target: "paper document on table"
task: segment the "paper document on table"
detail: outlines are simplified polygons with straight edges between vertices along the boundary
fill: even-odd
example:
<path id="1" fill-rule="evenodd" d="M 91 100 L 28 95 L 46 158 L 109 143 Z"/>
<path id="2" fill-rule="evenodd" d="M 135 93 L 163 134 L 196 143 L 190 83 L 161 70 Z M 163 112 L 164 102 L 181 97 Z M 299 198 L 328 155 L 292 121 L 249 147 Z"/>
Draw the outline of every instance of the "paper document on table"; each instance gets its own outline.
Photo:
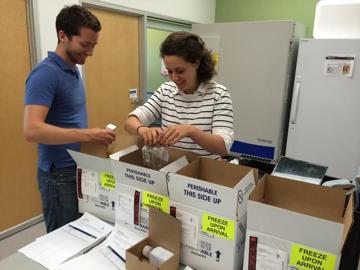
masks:
<path id="1" fill-rule="evenodd" d="M 95 247 L 87 253 L 75 258 L 65 262 L 62 264 L 52 269 L 53 270 L 74 270 L 72 269 L 81 270 L 101 269 L 104 270 L 126 270 L 125 262 L 120 259 L 108 248 L 106 243 L 104 242 Z"/>
<path id="2" fill-rule="evenodd" d="M 85 213 L 82 217 L 50 233 L 43 236 L 21 249 L 19 251 L 31 259 L 39 263 L 47 268 L 54 268 L 65 261 L 85 252 L 103 240 L 112 230 L 112 226 L 89 214 Z"/>
<path id="3" fill-rule="evenodd" d="M 105 242 L 110 249 L 111 250 L 119 257 L 125 260 L 125 256 L 126 250 L 138 242 L 144 239 L 147 235 L 145 232 L 135 231 L 127 227 L 127 225 L 123 224 L 115 224 L 113 231 L 106 240 Z"/>

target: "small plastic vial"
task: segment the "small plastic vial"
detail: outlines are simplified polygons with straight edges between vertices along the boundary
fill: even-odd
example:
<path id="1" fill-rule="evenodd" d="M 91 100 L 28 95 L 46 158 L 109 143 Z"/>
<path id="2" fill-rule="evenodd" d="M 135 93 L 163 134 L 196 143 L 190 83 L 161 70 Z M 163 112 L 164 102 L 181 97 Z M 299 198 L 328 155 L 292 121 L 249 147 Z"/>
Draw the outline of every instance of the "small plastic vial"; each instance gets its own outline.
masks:
<path id="1" fill-rule="evenodd" d="M 147 245 L 143 248 L 142 253 L 143 255 L 149 259 L 150 264 L 156 267 L 158 267 L 164 262 L 171 258 L 174 254 L 166 249 L 161 247 L 152 247 L 148 245 Z"/>
<path id="2" fill-rule="evenodd" d="M 168 162 L 169 162 L 170 158 L 168 147 L 162 146 L 160 146 L 161 158 L 164 163 L 165 166 Z"/>
<path id="3" fill-rule="evenodd" d="M 148 145 L 144 145 L 142 148 L 142 154 L 144 166 L 151 168 L 152 166 L 152 147 Z"/>
<path id="4" fill-rule="evenodd" d="M 155 145 L 152 149 L 152 168 L 155 169 L 160 169 L 162 167 L 163 163 L 162 161 L 161 150 L 160 146 Z"/>

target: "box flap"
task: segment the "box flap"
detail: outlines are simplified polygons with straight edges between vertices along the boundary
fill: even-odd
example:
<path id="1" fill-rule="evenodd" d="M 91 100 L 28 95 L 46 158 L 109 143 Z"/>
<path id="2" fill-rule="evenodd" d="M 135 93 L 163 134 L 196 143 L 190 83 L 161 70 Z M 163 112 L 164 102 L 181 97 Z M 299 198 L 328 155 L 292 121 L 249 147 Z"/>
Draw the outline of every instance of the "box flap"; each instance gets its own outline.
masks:
<path id="1" fill-rule="evenodd" d="M 109 155 L 108 149 L 107 145 L 102 144 L 86 143 L 81 143 L 80 147 L 80 151 L 83 153 L 96 156 L 98 157 L 107 158 Z"/>
<path id="2" fill-rule="evenodd" d="M 130 153 L 139 149 L 138 145 L 133 145 L 131 146 L 121 150 L 114 153 L 109 156 L 111 159 L 119 161 L 117 160 L 121 159 L 119 158 L 126 155 Z"/>
<path id="3" fill-rule="evenodd" d="M 167 249 L 171 251 L 175 254 L 179 254 L 180 250 L 181 232 L 181 224 L 179 220 L 154 208 L 149 208 L 149 237 L 156 241 L 162 246 Z"/>
<path id="4" fill-rule="evenodd" d="M 350 230 L 353 224 L 354 203 L 354 194 L 352 193 L 349 199 L 348 204 L 345 211 L 343 221 L 344 225 L 343 240 L 342 238 L 341 249 L 342 249 L 345 242 L 348 236 Z"/>
<path id="5" fill-rule="evenodd" d="M 113 173 L 117 181 L 121 182 L 123 184 L 139 188 L 139 189 L 148 191 L 156 193 L 161 195 L 168 196 L 167 176 L 165 172 L 148 168 L 143 165 L 143 160 L 141 148 L 128 154 L 124 156 L 120 157 L 119 161 L 113 161 L 111 162 Z M 199 155 L 186 151 L 179 150 L 174 148 L 169 148 L 170 162 L 174 161 L 184 156 L 190 161 L 194 159 Z"/>
<path id="6" fill-rule="evenodd" d="M 255 178 L 255 174 L 253 170 L 250 170 L 241 180 L 235 187 L 236 190 L 238 190 L 238 201 L 237 214 L 238 218 L 242 217 L 245 213 L 246 215 L 247 208 L 246 208 L 249 197 L 252 192 L 255 188 L 256 182 Z M 241 167 L 243 166 L 238 166 Z M 243 169 L 245 168 L 240 168 Z"/>
<path id="7" fill-rule="evenodd" d="M 170 172 L 168 182 L 169 193 L 172 201 L 191 205 L 200 209 L 226 217 L 235 220 L 239 217 L 238 210 L 240 211 L 244 208 L 239 207 L 241 190 L 238 184 L 245 177 L 249 175 L 252 180 L 254 180 L 254 175 L 251 168 L 246 167 L 213 160 L 206 158 L 198 158 L 182 169 L 175 174 Z M 243 186 L 244 190 L 247 186 Z"/>
<path id="8" fill-rule="evenodd" d="M 251 169 L 251 168 L 211 159 L 202 157 L 200 157 L 192 162 L 187 166 L 177 172 L 177 174 L 186 176 L 212 183 L 231 188 L 234 188 L 239 182 Z"/>
<path id="9" fill-rule="evenodd" d="M 315 185 L 287 179 L 269 175 L 265 175 L 261 181 L 264 181 L 264 185 L 259 184 L 250 199 L 289 210 L 340 223 L 342 223 L 343 217 L 343 211 L 345 203 L 346 192 L 342 190 Z M 265 189 L 262 194 L 261 189 Z"/>
<path id="10" fill-rule="evenodd" d="M 288 241 L 300 244 L 334 254 L 339 254 L 341 250 L 340 246 L 343 234 L 344 226 L 343 224 L 285 209 L 255 201 L 249 200 L 247 206 L 247 230 L 258 232 L 264 235 L 267 235 Z"/>
<path id="11" fill-rule="evenodd" d="M 168 196 L 168 191 L 166 175 L 165 173 L 154 170 L 136 165 L 132 165 L 132 164 L 114 160 L 110 159 L 113 174 L 116 180 L 116 181 L 129 186 L 159 194 L 164 196 Z M 137 154 L 135 152 L 128 154 L 130 155 Z M 119 158 L 122 159 L 123 157 Z"/>
<path id="12" fill-rule="evenodd" d="M 159 170 L 162 172 L 166 172 L 164 173 L 172 172 L 174 173 L 178 171 L 190 163 L 188 161 L 186 157 L 187 156 L 182 156 L 182 157 L 169 164 Z"/>
<path id="13" fill-rule="evenodd" d="M 103 144 L 87 143 L 81 143 L 80 148 L 80 152 L 100 157 L 107 158 L 110 154 L 114 153 L 130 146 L 138 143 L 138 138 L 134 136 L 132 136 L 121 134 L 116 134 L 116 139 L 112 144 L 108 145 Z"/>
<path id="14" fill-rule="evenodd" d="M 95 156 L 71 150 L 67 150 L 68 152 L 75 161 L 78 167 L 83 168 L 94 170 L 98 172 L 110 172 L 111 174 L 111 167 L 110 162 L 108 159 Z"/>

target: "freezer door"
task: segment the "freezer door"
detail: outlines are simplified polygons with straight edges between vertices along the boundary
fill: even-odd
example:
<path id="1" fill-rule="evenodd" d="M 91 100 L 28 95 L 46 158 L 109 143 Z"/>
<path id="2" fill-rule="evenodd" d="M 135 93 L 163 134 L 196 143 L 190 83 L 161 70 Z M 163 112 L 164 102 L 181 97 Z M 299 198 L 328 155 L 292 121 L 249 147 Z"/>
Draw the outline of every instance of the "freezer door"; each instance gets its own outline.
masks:
<path id="1" fill-rule="evenodd" d="M 272 21 L 270 22 L 240 22 L 232 23 L 198 24 L 193 25 L 192 31 L 202 36 L 209 47 L 208 41 L 214 41 L 217 37 L 219 57 L 217 81 L 228 88 L 232 97 L 234 113 L 234 123 L 235 141 L 231 150 L 233 155 L 245 155 L 272 160 L 277 160 L 282 153 L 283 145 L 284 130 L 287 125 L 286 115 L 288 114 L 288 93 L 293 88 L 288 86 L 293 80 L 294 71 L 293 56 L 297 49 L 298 44 L 295 39 L 298 35 L 303 36 L 304 29 L 302 25 L 289 21 Z"/>
<path id="2" fill-rule="evenodd" d="M 359 62 L 360 52 L 360 40 L 302 40 L 300 43 L 291 109 L 286 150 L 286 156 L 328 166 L 327 175 L 335 177 L 353 179 L 357 173 L 360 162 L 360 70 Z"/>

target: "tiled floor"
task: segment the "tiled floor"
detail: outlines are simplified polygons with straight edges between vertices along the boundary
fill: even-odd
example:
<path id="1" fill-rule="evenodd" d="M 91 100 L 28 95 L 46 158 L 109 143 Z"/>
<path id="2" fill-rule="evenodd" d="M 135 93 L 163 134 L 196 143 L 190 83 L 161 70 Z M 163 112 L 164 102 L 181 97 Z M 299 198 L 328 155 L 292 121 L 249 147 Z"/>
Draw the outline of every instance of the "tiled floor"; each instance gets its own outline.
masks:
<path id="1" fill-rule="evenodd" d="M 34 225 L 26 229 L 8 237 L 4 239 L 0 240 L 0 260 L 14 253 L 20 248 L 26 245 L 34 240 L 38 237 L 45 234 L 46 232 L 44 221 Z"/>

